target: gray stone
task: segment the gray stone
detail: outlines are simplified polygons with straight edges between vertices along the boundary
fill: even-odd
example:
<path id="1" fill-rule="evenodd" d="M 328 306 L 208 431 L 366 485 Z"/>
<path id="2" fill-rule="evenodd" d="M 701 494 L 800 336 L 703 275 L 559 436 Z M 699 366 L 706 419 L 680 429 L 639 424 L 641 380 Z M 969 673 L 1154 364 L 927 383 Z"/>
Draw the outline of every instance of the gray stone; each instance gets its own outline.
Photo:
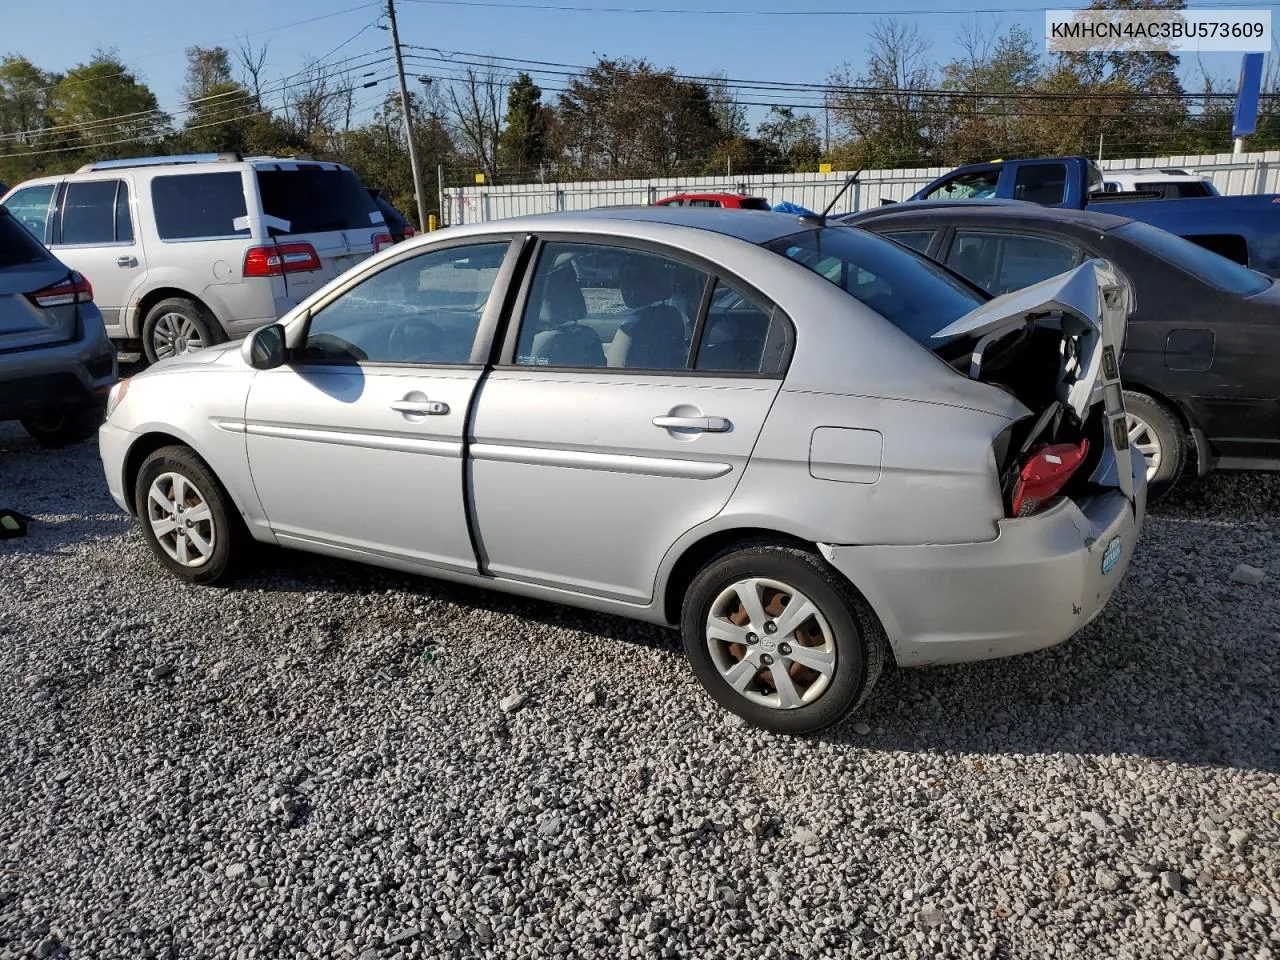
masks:
<path id="1" fill-rule="evenodd" d="M 503 698 L 500 702 L 499 706 L 501 711 L 505 714 L 511 714 L 521 709 L 526 703 L 528 699 L 527 693 L 522 691 L 516 691 Z"/>
<path id="2" fill-rule="evenodd" d="M 1095 872 L 1095 885 L 1100 889 L 1107 891 L 1113 891 L 1117 889 L 1119 885 L 1119 876 L 1114 872 L 1105 868 L 1099 867 Z"/>
<path id="3" fill-rule="evenodd" d="M 932 902 L 923 904 L 919 912 L 918 916 L 921 923 L 928 927 L 936 927 L 942 925 L 946 920 L 946 912 L 938 905 Z"/>
<path id="4" fill-rule="evenodd" d="M 1266 577 L 1266 570 L 1242 563 L 1234 568 L 1230 576 L 1231 581 L 1239 584 L 1250 585 L 1256 585 L 1262 582 Z"/>

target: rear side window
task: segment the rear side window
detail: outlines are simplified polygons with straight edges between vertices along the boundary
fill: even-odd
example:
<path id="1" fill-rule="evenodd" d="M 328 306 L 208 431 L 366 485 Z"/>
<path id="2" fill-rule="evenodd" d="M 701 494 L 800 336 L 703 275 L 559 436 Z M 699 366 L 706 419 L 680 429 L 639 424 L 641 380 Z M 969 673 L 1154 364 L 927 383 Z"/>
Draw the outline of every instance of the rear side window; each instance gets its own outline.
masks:
<path id="1" fill-rule="evenodd" d="M 1062 203 L 1064 198 L 1067 175 L 1066 165 L 1058 163 L 1045 163 L 1020 166 L 1015 173 L 1013 199 L 1048 205 Z"/>
<path id="2" fill-rule="evenodd" d="M 119 181 L 113 180 L 72 182 L 68 185 L 62 206 L 60 243 L 66 245 L 110 244 L 116 242 L 116 195 Z"/>
<path id="3" fill-rule="evenodd" d="M 1208 284 L 1227 293 L 1248 296 L 1261 292 L 1269 287 L 1272 281 L 1264 275 L 1230 260 L 1183 238 L 1145 223 L 1132 221 L 1114 230 L 1113 234 L 1131 242 L 1157 257 L 1166 261 Z"/>
<path id="4" fill-rule="evenodd" d="M 31 235 L 42 242 L 45 240 L 49 210 L 55 188 L 55 184 L 44 184 L 16 190 L 5 202 L 5 206 L 21 225 L 27 229 Z"/>
<path id="5" fill-rule="evenodd" d="M 926 254 L 932 242 L 936 231 L 932 230 L 899 230 L 895 231 L 882 231 L 881 234 L 922 254 Z"/>
<path id="6" fill-rule="evenodd" d="M 40 263 L 51 259 L 51 254 L 10 214 L 0 211 L 0 268 Z"/>
<path id="7" fill-rule="evenodd" d="M 258 169 L 257 177 L 268 234 L 275 236 L 370 228 L 384 221 L 371 195 L 351 170 L 307 166 L 294 169 L 272 170 Z"/>
<path id="8" fill-rule="evenodd" d="M 721 207 L 722 205 L 721 201 L 717 200 L 701 199 L 696 199 L 688 201 L 688 206 L 693 207 Z"/>
<path id="9" fill-rule="evenodd" d="M 238 171 L 158 176 L 151 181 L 151 193 L 158 234 L 162 240 L 179 240 L 242 237 L 250 235 L 242 179 Z"/>
<path id="10" fill-rule="evenodd" d="M 784 324 L 774 322 L 774 310 L 758 304 L 748 295 L 722 280 L 717 280 L 698 347 L 695 369 L 700 371 L 766 374 L 780 373 L 783 365 L 786 341 Z"/>
<path id="11" fill-rule="evenodd" d="M 1044 237 L 966 230 L 957 230 L 946 260 L 949 267 L 995 296 L 1022 288 L 1070 270 L 1079 261 L 1079 251 L 1074 246 Z"/>

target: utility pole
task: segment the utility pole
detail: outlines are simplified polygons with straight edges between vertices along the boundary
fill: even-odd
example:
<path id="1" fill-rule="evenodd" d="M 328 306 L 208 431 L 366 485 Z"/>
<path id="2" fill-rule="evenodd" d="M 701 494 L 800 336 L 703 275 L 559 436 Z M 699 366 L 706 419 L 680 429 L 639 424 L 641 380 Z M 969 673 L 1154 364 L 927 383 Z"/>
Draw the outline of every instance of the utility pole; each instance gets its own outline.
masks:
<path id="1" fill-rule="evenodd" d="M 394 4 L 394 0 L 387 0 L 387 12 L 389 20 L 393 52 L 395 61 L 404 118 L 404 122 L 419 217 L 419 230 L 427 231 L 427 215 L 423 184 L 411 113 L 411 108 L 398 33 Z"/>

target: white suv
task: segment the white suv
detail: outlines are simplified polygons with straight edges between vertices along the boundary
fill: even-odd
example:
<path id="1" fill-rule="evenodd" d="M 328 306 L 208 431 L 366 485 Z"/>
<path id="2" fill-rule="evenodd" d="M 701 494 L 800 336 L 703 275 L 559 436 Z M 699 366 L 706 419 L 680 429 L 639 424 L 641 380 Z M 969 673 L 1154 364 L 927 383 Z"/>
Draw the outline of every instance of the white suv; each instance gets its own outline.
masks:
<path id="1" fill-rule="evenodd" d="M 233 153 L 116 160 L 87 164 L 74 174 L 34 179 L 15 186 L 0 202 L 62 261 L 88 278 L 112 339 L 131 346 L 140 340 L 149 362 L 244 334 L 275 319 L 330 280 L 393 241 L 382 214 L 356 175 L 344 165 L 303 159 L 243 158 Z"/>

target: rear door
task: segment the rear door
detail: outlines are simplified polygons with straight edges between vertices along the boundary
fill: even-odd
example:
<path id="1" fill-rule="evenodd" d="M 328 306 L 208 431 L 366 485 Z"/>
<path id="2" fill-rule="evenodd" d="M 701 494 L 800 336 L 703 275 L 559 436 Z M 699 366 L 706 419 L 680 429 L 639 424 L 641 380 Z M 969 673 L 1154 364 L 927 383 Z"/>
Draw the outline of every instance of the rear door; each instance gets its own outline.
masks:
<path id="1" fill-rule="evenodd" d="M 477 545 L 483 569 L 494 576 L 639 603 L 649 601 L 660 560 L 678 537 L 723 509 L 739 479 L 781 383 L 793 336 L 789 319 L 750 287 L 664 248 L 568 237 L 546 239 L 525 279 L 501 359 L 480 387 L 469 461 Z M 613 264 L 613 275 L 584 286 L 577 273 L 578 260 Z"/>
<path id="2" fill-rule="evenodd" d="M 118 175 L 114 177 L 76 178 L 67 182 L 58 203 L 53 224 L 51 250 L 64 262 L 84 275 L 93 287 L 94 299 L 102 314 L 109 336 L 125 337 L 124 318 L 133 293 L 141 284 L 147 274 L 147 260 L 144 247 L 134 223 L 131 182 Z"/>
<path id="3" fill-rule="evenodd" d="M 373 254 L 375 236 L 388 232 L 384 216 L 354 172 L 335 164 L 285 161 L 254 165 L 267 237 L 279 243 L 306 243 L 312 246 L 320 259 L 321 269 L 317 271 L 286 273 L 285 279 L 290 299 L 298 301 Z"/>

